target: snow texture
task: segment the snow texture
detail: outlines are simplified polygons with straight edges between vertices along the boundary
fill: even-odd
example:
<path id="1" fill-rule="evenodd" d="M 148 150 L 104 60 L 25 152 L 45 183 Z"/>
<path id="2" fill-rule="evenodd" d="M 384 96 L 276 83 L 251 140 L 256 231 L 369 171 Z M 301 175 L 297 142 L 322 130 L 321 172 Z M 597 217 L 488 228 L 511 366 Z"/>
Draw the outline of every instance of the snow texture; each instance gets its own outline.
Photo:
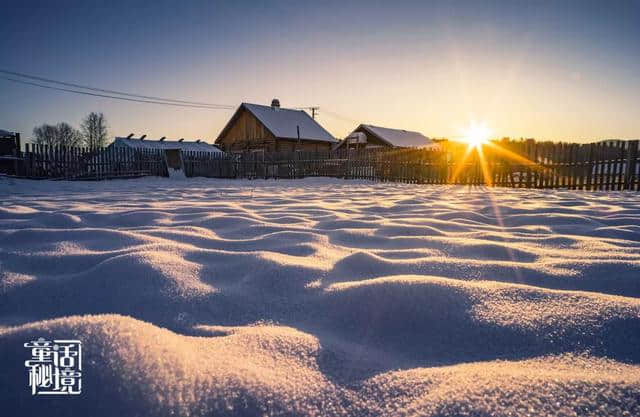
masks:
<path id="1" fill-rule="evenodd" d="M 168 168 L 168 172 L 169 178 L 174 179 L 186 179 L 185 173 L 182 169 L 178 168 L 166 167 Z"/>
<path id="2" fill-rule="evenodd" d="M 133 138 L 116 137 L 114 141 L 110 146 L 119 147 L 128 147 L 138 149 L 158 149 L 175 150 L 177 149 L 185 151 L 204 152 L 217 154 L 222 152 L 219 148 L 203 141 L 198 142 L 194 141 L 162 140 L 164 141 L 149 139 L 142 140 Z"/>
<path id="3" fill-rule="evenodd" d="M 298 134 L 297 129 L 299 126 L 300 135 L 300 139 L 305 140 L 315 140 L 335 143 L 338 141 L 317 122 L 304 111 L 281 108 L 275 109 L 269 106 L 246 103 L 241 105 L 249 110 L 275 137 L 280 138 L 298 139 Z"/>
<path id="4" fill-rule="evenodd" d="M 494 189 L 314 179 L 284 181 L 170 180 L 161 178 L 96 182 L 41 182 L 0 178 L 0 395 L 3 415 L 172 416 L 247 415 L 493 415 L 632 416 L 640 414 L 640 198 L 637 193 Z M 39 338 L 78 338 L 84 342 L 84 394 L 75 398 L 33 398 L 27 385 L 24 342 Z"/>
<path id="5" fill-rule="evenodd" d="M 400 147 L 411 147 L 422 148 L 435 146 L 436 144 L 427 137 L 420 133 L 415 131 L 411 131 L 387 128 L 364 124 L 359 126 L 359 128 L 363 128 L 387 143 L 391 146 Z"/>

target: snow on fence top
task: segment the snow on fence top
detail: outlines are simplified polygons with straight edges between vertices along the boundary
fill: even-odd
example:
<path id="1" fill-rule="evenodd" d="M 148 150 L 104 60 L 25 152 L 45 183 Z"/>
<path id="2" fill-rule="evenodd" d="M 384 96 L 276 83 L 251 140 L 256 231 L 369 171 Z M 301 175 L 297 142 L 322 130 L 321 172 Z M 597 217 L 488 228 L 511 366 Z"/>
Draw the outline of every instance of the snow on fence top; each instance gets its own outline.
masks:
<path id="1" fill-rule="evenodd" d="M 214 145 L 201 141 L 159 140 L 140 139 L 120 137 L 116 137 L 114 141 L 110 146 L 117 147 L 124 147 L 140 149 L 178 149 L 184 151 L 188 151 L 205 152 L 217 154 L 223 152 Z"/>

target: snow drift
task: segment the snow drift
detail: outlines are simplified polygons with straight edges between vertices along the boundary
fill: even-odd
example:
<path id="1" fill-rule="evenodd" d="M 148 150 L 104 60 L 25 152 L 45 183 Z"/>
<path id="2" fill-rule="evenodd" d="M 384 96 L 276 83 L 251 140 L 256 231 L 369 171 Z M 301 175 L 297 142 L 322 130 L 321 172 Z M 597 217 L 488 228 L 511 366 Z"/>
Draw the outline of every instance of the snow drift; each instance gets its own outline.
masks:
<path id="1" fill-rule="evenodd" d="M 640 411 L 640 201 L 638 194 L 494 189 L 390 184 L 322 179 L 291 181 L 251 181 L 139 179 L 93 183 L 35 182 L 0 179 L 0 353 L 0 390 L 8 415 L 239 415 L 287 414 L 304 415 L 493 415 L 637 415 Z M 32 397 L 26 382 L 24 342 L 40 337 L 77 338 L 84 342 L 85 364 L 83 395 L 73 399 Z"/>

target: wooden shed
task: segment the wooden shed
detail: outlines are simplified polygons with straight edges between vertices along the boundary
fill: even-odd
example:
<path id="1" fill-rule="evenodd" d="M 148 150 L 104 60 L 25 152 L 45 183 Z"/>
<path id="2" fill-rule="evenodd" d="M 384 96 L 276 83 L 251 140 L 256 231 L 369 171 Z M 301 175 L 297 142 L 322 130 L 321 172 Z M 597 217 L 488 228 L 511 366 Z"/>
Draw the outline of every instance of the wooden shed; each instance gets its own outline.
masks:
<path id="1" fill-rule="evenodd" d="M 262 150 L 271 152 L 300 150 L 309 151 L 326 151 L 339 142 L 315 120 L 304 111 L 281 108 L 278 100 L 274 99 L 271 106 L 267 106 L 248 103 L 242 103 L 218 136 L 215 142 L 222 150 L 234 152 Z"/>
<path id="2" fill-rule="evenodd" d="M 335 147 L 335 149 L 347 147 L 354 148 L 379 148 L 383 147 L 388 148 L 433 148 L 438 147 L 437 143 L 425 136 L 420 132 L 397 129 L 387 128 L 366 124 L 360 124 L 357 128 Z"/>
<path id="3" fill-rule="evenodd" d="M 164 138 L 156 139 L 146 139 L 146 137 L 139 138 L 127 137 L 115 137 L 114 141 L 108 147 L 127 147 L 137 149 L 151 149 L 174 150 L 198 152 L 204 152 L 214 154 L 219 154 L 223 152 L 217 147 L 202 140 L 188 141 L 183 139 L 173 140 Z"/>
<path id="4" fill-rule="evenodd" d="M 113 143 L 110 144 L 108 148 L 129 148 L 139 150 L 149 150 L 162 153 L 169 177 L 184 178 L 184 152 L 189 152 L 201 154 L 219 155 L 223 153 L 219 148 L 201 140 L 191 141 L 185 141 L 184 139 L 174 140 L 168 140 L 164 137 L 157 140 L 153 140 L 145 139 L 146 135 L 138 139 L 130 137 L 116 137 Z"/>

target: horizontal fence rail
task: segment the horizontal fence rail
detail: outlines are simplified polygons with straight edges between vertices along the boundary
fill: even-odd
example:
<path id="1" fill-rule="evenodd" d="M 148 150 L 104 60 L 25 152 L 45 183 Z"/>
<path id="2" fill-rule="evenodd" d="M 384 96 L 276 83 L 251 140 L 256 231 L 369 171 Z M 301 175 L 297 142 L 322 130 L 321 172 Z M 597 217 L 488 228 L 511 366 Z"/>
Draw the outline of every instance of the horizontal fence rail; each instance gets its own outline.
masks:
<path id="1" fill-rule="evenodd" d="M 236 178 L 254 179 L 259 178 L 291 179 L 317 176 L 427 184 L 483 185 L 520 188 L 556 188 L 590 190 L 640 190 L 640 166 L 639 141 L 615 141 L 586 144 L 499 141 L 476 148 L 450 143 L 437 150 L 403 149 L 374 149 L 315 152 L 271 152 L 217 153 L 186 151 L 179 153 L 186 177 Z M 29 178 L 74 179 L 102 179 L 135 177 L 149 175 L 168 176 L 165 151 L 161 149 L 140 149 L 111 147 L 94 149 L 26 144 L 25 151 L 4 157 L 17 161 L 17 175 Z"/>

